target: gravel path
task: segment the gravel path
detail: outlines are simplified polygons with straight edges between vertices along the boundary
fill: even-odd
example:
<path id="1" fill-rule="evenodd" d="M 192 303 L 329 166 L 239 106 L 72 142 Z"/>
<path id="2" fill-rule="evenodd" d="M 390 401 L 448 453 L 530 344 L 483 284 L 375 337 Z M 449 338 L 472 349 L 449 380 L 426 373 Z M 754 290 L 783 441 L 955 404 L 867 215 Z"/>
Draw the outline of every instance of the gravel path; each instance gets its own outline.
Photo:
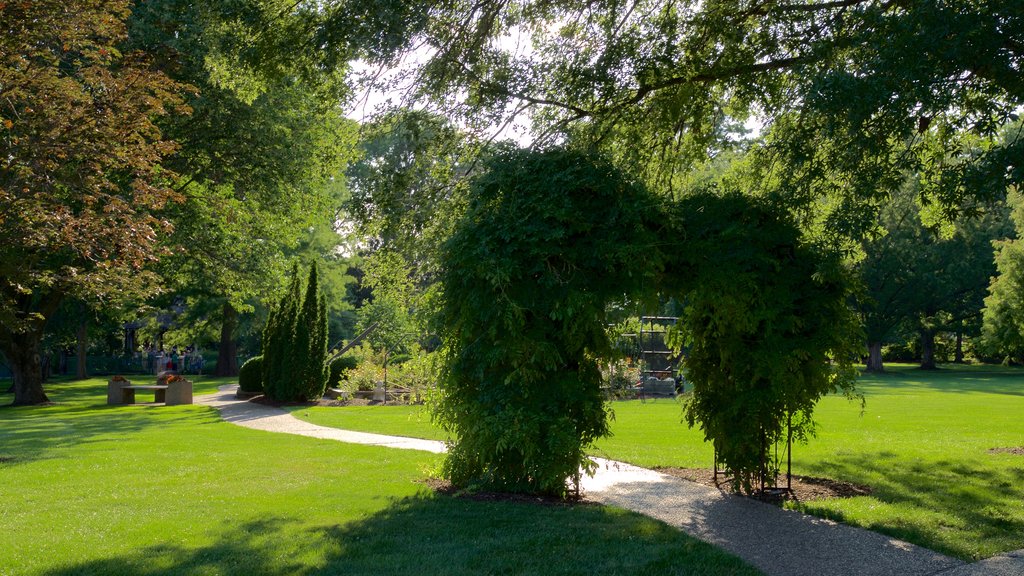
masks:
<path id="1" fill-rule="evenodd" d="M 582 486 L 588 499 L 632 510 L 663 521 L 693 536 L 727 550 L 772 576 L 1024 576 L 1024 550 L 969 564 L 905 542 L 866 530 L 837 523 L 721 492 L 717 489 L 619 462 L 597 459 L 599 468 L 594 477 L 584 479 Z M 445 450 L 442 442 L 341 430 L 303 422 L 282 409 L 236 399 L 233 385 L 214 394 L 196 397 L 196 403 L 211 406 L 219 410 L 226 421 L 249 428 L 355 443 L 439 453 Z"/>

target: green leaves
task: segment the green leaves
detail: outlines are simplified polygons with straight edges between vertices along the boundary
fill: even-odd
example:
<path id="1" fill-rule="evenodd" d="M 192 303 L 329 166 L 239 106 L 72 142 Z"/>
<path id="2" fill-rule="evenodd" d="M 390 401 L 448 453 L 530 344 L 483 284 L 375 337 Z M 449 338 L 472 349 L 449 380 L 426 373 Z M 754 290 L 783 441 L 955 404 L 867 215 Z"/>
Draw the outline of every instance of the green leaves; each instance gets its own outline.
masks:
<path id="1" fill-rule="evenodd" d="M 595 357 L 611 350 L 604 329 L 605 302 L 637 289 L 657 262 L 657 254 L 642 251 L 655 242 L 650 230 L 659 203 L 600 159 L 566 149 L 543 152 L 504 151 L 485 163 L 485 173 L 473 182 L 468 210 L 442 251 L 442 306 L 437 323 L 445 362 L 438 418 L 456 439 L 444 468 L 454 483 L 466 485 L 481 484 L 504 490 L 566 494 L 568 481 L 588 462 L 584 449 L 608 430 Z"/>
<path id="2" fill-rule="evenodd" d="M 315 400 L 322 395 L 327 384 L 328 368 L 326 363 L 327 337 L 326 303 L 320 293 L 317 266 L 312 264 L 303 297 L 298 266 L 293 267 L 290 285 L 278 306 L 271 311 L 263 335 L 262 385 L 268 398 L 282 402 Z"/>
<path id="3" fill-rule="evenodd" d="M 443 299 L 438 324 L 445 364 L 438 419 L 455 438 L 444 469 L 454 483 L 510 490 L 562 494 L 587 464 L 585 447 L 608 431 L 597 362 L 614 354 L 605 329 L 607 302 L 623 298 L 645 298 L 656 292 L 677 296 L 686 306 L 677 331 L 669 336 L 678 350 L 687 349 L 685 364 L 694 392 L 685 412 L 690 425 L 699 425 L 742 487 L 749 489 L 758 475 L 773 473 L 769 451 L 792 419 L 794 437 L 803 439 L 814 431 L 811 416 L 815 402 L 827 392 L 853 390 L 851 362 L 859 349 L 855 319 L 847 305 L 849 277 L 834 255 L 806 242 L 791 218 L 768 203 L 736 194 L 698 194 L 667 206 L 610 167 L 605 160 L 575 151 L 556 149 L 543 152 L 507 151 L 494 157 L 473 184 L 468 211 L 442 252 Z"/>

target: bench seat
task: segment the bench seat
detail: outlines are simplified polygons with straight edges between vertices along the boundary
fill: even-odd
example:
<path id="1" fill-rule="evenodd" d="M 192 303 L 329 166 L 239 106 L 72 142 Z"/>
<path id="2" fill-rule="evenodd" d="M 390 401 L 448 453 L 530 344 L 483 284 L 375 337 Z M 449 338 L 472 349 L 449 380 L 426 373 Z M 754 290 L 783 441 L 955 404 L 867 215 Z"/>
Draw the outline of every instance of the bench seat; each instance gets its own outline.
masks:
<path id="1" fill-rule="evenodd" d="M 112 380 L 108 382 L 107 404 L 111 405 L 132 404 L 136 402 L 135 394 L 136 390 L 153 391 L 155 396 L 154 401 L 168 405 L 192 404 L 193 389 L 191 381 L 181 378 L 171 380 L 165 379 L 165 383 L 150 385 L 133 385 L 129 380 Z"/>

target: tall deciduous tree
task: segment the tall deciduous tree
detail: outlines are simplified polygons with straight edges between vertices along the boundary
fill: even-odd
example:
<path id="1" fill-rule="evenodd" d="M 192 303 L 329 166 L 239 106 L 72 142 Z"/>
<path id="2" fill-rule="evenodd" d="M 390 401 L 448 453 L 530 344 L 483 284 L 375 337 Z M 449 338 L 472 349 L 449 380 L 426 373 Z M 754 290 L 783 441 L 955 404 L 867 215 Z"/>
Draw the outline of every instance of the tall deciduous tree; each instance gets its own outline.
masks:
<path id="1" fill-rule="evenodd" d="M 919 204 L 919 188 L 914 181 L 908 181 L 892 194 L 891 202 L 881 210 L 878 235 L 862 242 L 863 258 L 857 265 L 866 291 L 857 303 L 866 332 L 868 348 L 867 370 L 882 371 L 882 345 L 913 337 L 919 338 L 922 368 L 935 368 L 935 337 L 940 332 L 954 332 L 957 336 L 961 361 L 963 337 L 978 335 L 984 296 L 989 279 L 994 272 L 992 242 L 1004 238 L 1009 232 L 1003 203 L 993 203 L 984 214 L 960 217 L 951 222 L 925 224 L 929 217 Z"/>
<path id="2" fill-rule="evenodd" d="M 180 149 L 164 163 L 181 175 L 176 187 L 186 199 L 171 216 L 178 224 L 167 244 L 171 254 L 159 269 L 170 288 L 200 304 L 192 310 L 221 320 L 217 374 L 237 374 L 234 328 L 239 314 L 252 311 L 254 301 L 267 301 L 287 269 L 289 255 L 312 227 L 329 228 L 345 193 L 340 172 L 354 150 L 355 122 L 342 118 L 339 102 L 345 96 L 344 69 L 314 66 L 316 52 L 293 49 L 302 42 L 309 5 L 282 0 L 246 0 L 229 3 L 198 3 L 182 0 L 152 0 L 141 4 L 132 18 L 130 43 L 157 56 L 157 63 L 167 74 L 200 88 L 190 102 L 195 113 L 186 120 L 165 122 L 164 130 L 180 144 Z"/>
<path id="3" fill-rule="evenodd" d="M 0 246 L 0 345 L 14 372 L 15 404 L 34 404 L 47 401 L 41 382 L 39 345 L 46 321 L 69 294 L 88 300 L 102 300 L 120 293 L 145 289 L 151 278 L 141 271 L 158 254 L 158 237 L 171 227 L 162 214 L 168 203 L 179 198 L 169 185 L 174 175 L 160 167 L 161 160 L 175 150 L 175 145 L 164 137 L 154 121 L 158 117 L 187 111 L 182 96 L 185 86 L 152 69 L 150 61 L 139 53 L 122 53 L 117 46 L 125 37 L 124 21 L 129 13 L 127 0 L 40 1 L 0 3 Z"/>
<path id="4" fill-rule="evenodd" d="M 532 111 L 535 132 L 542 139 L 571 138 L 600 147 L 625 165 L 642 169 L 646 183 L 659 189 L 672 189 L 693 164 L 716 150 L 734 122 L 759 113 L 767 134 L 760 174 L 751 191 L 766 185 L 842 233 L 859 235 L 874 222 L 873 204 L 901 183 L 907 171 L 921 174 L 927 194 L 955 212 L 965 196 L 1000 197 L 1009 181 L 1021 180 L 1024 141 L 997 143 L 993 137 L 1024 102 L 1024 21 L 1018 1 L 874 0 L 739 2 L 728 0 L 642 0 L 582 2 L 567 0 L 456 1 L 416 3 L 350 0 L 327 12 L 325 37 L 364 40 L 363 58 L 386 65 L 422 43 L 434 49 L 428 63 L 410 72 L 422 93 L 466 118 L 468 125 L 491 125 L 519 112 Z M 825 195 L 834 202 L 816 202 Z"/>

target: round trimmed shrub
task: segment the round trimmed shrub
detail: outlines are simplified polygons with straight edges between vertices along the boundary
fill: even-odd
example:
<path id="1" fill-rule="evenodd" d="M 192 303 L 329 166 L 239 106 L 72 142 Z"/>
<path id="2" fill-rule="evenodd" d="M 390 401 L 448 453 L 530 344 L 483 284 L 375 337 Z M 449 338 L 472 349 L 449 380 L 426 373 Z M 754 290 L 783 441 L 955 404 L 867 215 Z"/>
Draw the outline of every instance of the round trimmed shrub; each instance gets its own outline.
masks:
<path id="1" fill-rule="evenodd" d="M 239 371 L 239 386 L 241 391 L 249 393 L 256 393 L 263 392 L 261 372 L 262 372 L 263 355 L 252 357 L 242 365 Z"/>
<path id="2" fill-rule="evenodd" d="M 357 358 L 353 356 L 341 356 L 330 362 L 330 375 L 328 383 L 328 387 L 336 387 L 346 372 L 356 368 L 358 364 Z"/>

